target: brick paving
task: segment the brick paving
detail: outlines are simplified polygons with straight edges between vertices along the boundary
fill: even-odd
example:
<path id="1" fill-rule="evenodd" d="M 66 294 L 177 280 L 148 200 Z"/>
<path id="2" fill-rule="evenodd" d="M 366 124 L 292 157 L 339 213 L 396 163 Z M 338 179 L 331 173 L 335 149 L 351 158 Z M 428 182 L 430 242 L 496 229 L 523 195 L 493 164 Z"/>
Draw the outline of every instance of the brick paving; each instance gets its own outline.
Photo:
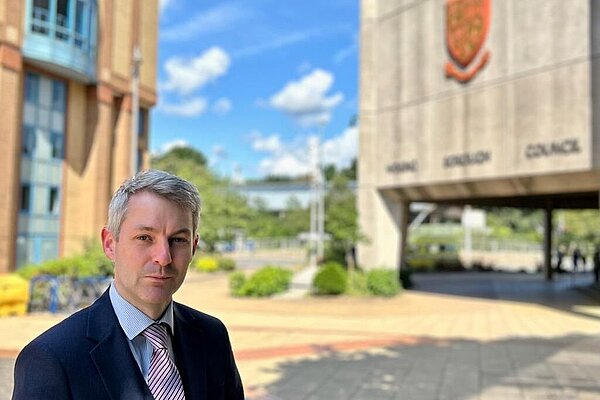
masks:
<path id="1" fill-rule="evenodd" d="M 249 400 L 304 399 L 411 399 L 424 400 L 461 399 L 600 399 L 600 297 L 597 290 L 589 290 L 590 276 L 559 276 L 555 283 L 546 283 L 539 275 L 483 273 L 420 275 L 416 277 L 417 288 L 392 299 L 344 297 L 292 299 L 241 299 L 228 297 L 226 277 L 191 273 L 176 298 L 180 301 L 219 317 L 227 324 Z M 15 354 L 33 337 L 65 316 L 37 315 L 0 319 L 0 400 L 9 399 L 12 386 L 12 367 Z"/>

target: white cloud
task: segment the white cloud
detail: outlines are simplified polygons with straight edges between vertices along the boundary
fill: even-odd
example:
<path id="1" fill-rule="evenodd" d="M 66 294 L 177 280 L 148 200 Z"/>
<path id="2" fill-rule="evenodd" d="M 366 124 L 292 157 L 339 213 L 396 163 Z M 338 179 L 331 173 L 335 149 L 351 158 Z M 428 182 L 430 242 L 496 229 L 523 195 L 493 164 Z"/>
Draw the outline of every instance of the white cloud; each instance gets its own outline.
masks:
<path id="1" fill-rule="evenodd" d="M 334 55 L 333 60 L 335 64 L 340 64 L 349 57 L 356 53 L 358 49 L 358 45 L 356 39 L 353 43 L 346 47 L 341 49 Z"/>
<path id="2" fill-rule="evenodd" d="M 226 98 L 221 98 L 216 101 L 215 102 L 212 107 L 214 113 L 221 115 L 223 115 L 229 113 L 232 109 L 232 104 L 230 100 Z"/>
<path id="3" fill-rule="evenodd" d="M 233 57 L 245 57 L 260 54 L 269 50 L 273 50 L 289 46 L 298 43 L 303 42 L 316 36 L 320 35 L 323 32 L 319 30 L 310 30 L 304 31 L 295 32 L 283 35 L 277 35 L 274 39 L 243 48 L 234 52 Z"/>
<path id="4" fill-rule="evenodd" d="M 329 96 L 327 93 L 332 86 L 334 79 L 333 75 L 325 70 L 317 69 L 311 73 L 301 78 L 300 80 L 287 83 L 284 88 L 277 93 L 271 96 L 269 103 L 271 106 L 288 114 L 304 126 L 321 125 L 328 123 L 331 118 L 331 111 L 335 107 L 343 100 L 343 94 L 339 92 Z"/>
<path id="5" fill-rule="evenodd" d="M 162 29 L 159 34 L 161 40 L 182 42 L 181 41 L 196 39 L 201 35 L 230 29 L 241 21 L 250 17 L 249 8 L 241 5 L 233 4 L 223 4 L 203 12 L 196 14 L 186 21 L 180 22 L 173 26 Z M 165 8 L 172 0 L 164 0 L 161 4 L 161 10 Z"/>
<path id="6" fill-rule="evenodd" d="M 251 140 L 251 144 L 253 149 L 257 151 L 267 152 L 274 153 L 280 153 L 283 149 L 279 136 L 280 135 L 275 134 L 268 137 L 264 137 L 259 134 L 254 134 Z"/>
<path id="7" fill-rule="evenodd" d="M 309 143 L 318 139 L 316 135 L 299 139 L 286 143 L 282 142 L 279 135 L 275 134 L 268 136 L 264 136 L 258 132 L 253 132 L 250 136 L 251 143 L 253 150 L 268 154 L 259 163 L 260 172 L 266 175 L 280 175 L 295 176 L 308 174 L 310 170 L 310 156 Z M 350 166 L 352 159 L 357 157 L 358 145 L 358 128 L 354 126 L 346 129 L 339 135 L 324 141 L 321 148 L 322 160 L 323 165 L 333 164 L 339 169 Z"/>
<path id="8" fill-rule="evenodd" d="M 301 74 L 303 74 L 309 71 L 312 67 L 311 63 L 307 61 L 303 61 L 298 68 L 298 72 Z"/>
<path id="9" fill-rule="evenodd" d="M 215 166 L 221 161 L 227 158 L 228 155 L 223 145 L 219 144 L 217 144 L 212 147 L 211 152 L 211 156 L 209 160 L 209 165 L 214 167 Z"/>
<path id="10" fill-rule="evenodd" d="M 223 145 L 217 144 L 212 147 L 211 152 L 215 157 L 220 158 L 225 158 L 227 157 L 227 153 Z"/>
<path id="11" fill-rule="evenodd" d="M 161 84 L 161 89 L 165 91 L 173 91 L 182 95 L 186 95 L 226 74 L 230 64 L 230 57 L 225 51 L 218 47 L 212 47 L 197 57 L 190 59 L 185 59 L 178 57 L 173 57 L 166 60 L 164 67 L 168 77 L 166 82 Z"/>
<path id="12" fill-rule="evenodd" d="M 205 112 L 207 107 L 207 103 L 206 99 L 200 97 L 196 97 L 185 100 L 180 103 L 176 104 L 159 103 L 158 110 L 166 114 L 179 116 L 184 117 L 193 117 L 198 116 Z"/>
<path id="13" fill-rule="evenodd" d="M 334 164 L 338 169 L 350 166 L 352 159 L 357 157 L 358 151 L 358 127 L 354 126 L 346 129 L 338 136 L 325 141 L 322 146 L 323 165 Z"/>
<path id="14" fill-rule="evenodd" d="M 159 6 L 160 12 L 164 12 L 169 6 L 173 4 L 173 0 L 159 0 Z"/>
<path id="15" fill-rule="evenodd" d="M 307 162 L 298 158 L 297 155 L 289 154 L 281 154 L 270 158 L 263 159 L 259 164 L 260 171 L 266 175 L 276 175 L 295 176 L 308 174 L 309 166 Z"/>
<path id="16" fill-rule="evenodd" d="M 189 143 L 189 142 L 183 139 L 174 139 L 174 140 L 167 142 L 163 143 L 160 147 L 159 149 L 154 151 L 154 155 L 162 154 L 166 153 L 175 148 L 186 147 L 191 147 Z"/>

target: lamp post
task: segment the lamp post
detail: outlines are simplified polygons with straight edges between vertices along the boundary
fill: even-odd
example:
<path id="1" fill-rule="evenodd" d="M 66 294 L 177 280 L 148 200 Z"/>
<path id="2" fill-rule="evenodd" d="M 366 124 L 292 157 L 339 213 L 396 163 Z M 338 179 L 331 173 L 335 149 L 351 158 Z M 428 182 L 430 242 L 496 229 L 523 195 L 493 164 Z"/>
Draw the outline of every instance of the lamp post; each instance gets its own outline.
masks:
<path id="1" fill-rule="evenodd" d="M 131 107 L 131 116 L 132 120 L 131 127 L 131 167 L 132 175 L 135 175 L 138 169 L 138 141 L 139 119 L 139 83 L 140 67 L 142 60 L 141 52 L 138 46 L 136 45 L 133 50 L 132 59 L 132 84 Z"/>
<path id="2" fill-rule="evenodd" d="M 318 207 L 318 184 L 317 180 L 318 164 L 318 146 L 319 148 L 318 138 L 310 138 L 309 143 L 310 169 L 310 221 L 309 252 L 309 267 L 315 267 L 317 263 L 316 256 L 317 258 L 317 252 L 316 245 L 318 226 L 318 216 L 319 212 Z"/>
<path id="3" fill-rule="evenodd" d="M 322 260 L 324 255 L 324 191 L 325 181 L 321 164 L 321 149 L 319 137 L 312 137 L 309 142 L 311 188 L 310 205 L 310 255 L 309 266 L 316 266 L 318 261 Z"/>

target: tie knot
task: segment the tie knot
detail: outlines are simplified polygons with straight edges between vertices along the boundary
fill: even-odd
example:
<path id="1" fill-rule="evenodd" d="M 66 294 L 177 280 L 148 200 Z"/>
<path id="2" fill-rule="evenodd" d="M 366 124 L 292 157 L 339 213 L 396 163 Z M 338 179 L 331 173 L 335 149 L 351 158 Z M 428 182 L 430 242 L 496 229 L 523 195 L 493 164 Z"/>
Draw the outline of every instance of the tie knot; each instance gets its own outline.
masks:
<path id="1" fill-rule="evenodd" d="M 166 349 L 167 347 L 168 334 L 166 326 L 162 324 L 152 324 L 143 331 L 142 333 L 155 349 Z"/>

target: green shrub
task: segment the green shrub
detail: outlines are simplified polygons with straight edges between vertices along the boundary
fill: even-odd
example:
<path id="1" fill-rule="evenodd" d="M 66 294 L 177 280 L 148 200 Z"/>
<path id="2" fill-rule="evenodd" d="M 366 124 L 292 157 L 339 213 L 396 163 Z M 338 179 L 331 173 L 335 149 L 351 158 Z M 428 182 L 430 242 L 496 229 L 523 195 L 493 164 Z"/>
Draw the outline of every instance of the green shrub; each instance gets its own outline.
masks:
<path id="1" fill-rule="evenodd" d="M 217 258 L 209 256 L 201 256 L 196 259 L 195 264 L 196 269 L 202 272 L 216 272 L 219 267 Z"/>
<path id="2" fill-rule="evenodd" d="M 411 269 L 419 271 L 449 271 L 462 270 L 463 268 L 458 255 L 458 248 L 457 239 L 451 236 L 445 237 L 436 237 L 422 236 L 415 239 L 406 249 L 406 263 Z"/>
<path id="3" fill-rule="evenodd" d="M 377 296 L 392 297 L 400 292 L 400 285 L 396 271 L 387 269 L 374 269 L 367 272 L 366 279 L 367 283 L 367 287 L 370 293 Z"/>
<path id="4" fill-rule="evenodd" d="M 348 278 L 346 270 L 338 263 L 332 262 L 322 265 L 314 278 L 313 283 L 314 293 L 322 295 L 337 295 L 345 292 L 347 285 Z"/>
<path id="5" fill-rule="evenodd" d="M 235 296 L 240 296 L 241 294 L 241 290 L 244 285 L 246 282 L 246 277 L 244 273 L 240 271 L 230 274 L 229 279 L 229 286 L 231 293 Z"/>
<path id="6" fill-rule="evenodd" d="M 250 276 L 239 289 L 238 295 L 242 296 L 263 297 L 270 296 L 275 294 L 284 292 L 289 287 L 293 273 L 291 271 L 275 266 L 265 266 Z"/>
<path id="7" fill-rule="evenodd" d="M 362 296 L 366 296 L 370 294 L 367 288 L 366 279 L 366 275 L 361 271 L 348 272 L 348 282 L 345 294 L 351 295 Z"/>
<path id="8" fill-rule="evenodd" d="M 104 254 L 102 250 L 99 246 L 87 248 L 83 254 L 71 257 L 65 257 L 46 261 L 39 264 L 31 264 L 17 270 L 17 274 L 24 278 L 29 279 L 39 275 L 65 276 L 77 278 L 96 276 L 111 276 L 113 273 L 113 267 L 112 263 Z"/>
<path id="9" fill-rule="evenodd" d="M 220 270 L 227 271 L 231 271 L 235 270 L 236 266 L 236 263 L 234 259 L 227 257 L 219 257 L 217 258 L 218 268 Z"/>

